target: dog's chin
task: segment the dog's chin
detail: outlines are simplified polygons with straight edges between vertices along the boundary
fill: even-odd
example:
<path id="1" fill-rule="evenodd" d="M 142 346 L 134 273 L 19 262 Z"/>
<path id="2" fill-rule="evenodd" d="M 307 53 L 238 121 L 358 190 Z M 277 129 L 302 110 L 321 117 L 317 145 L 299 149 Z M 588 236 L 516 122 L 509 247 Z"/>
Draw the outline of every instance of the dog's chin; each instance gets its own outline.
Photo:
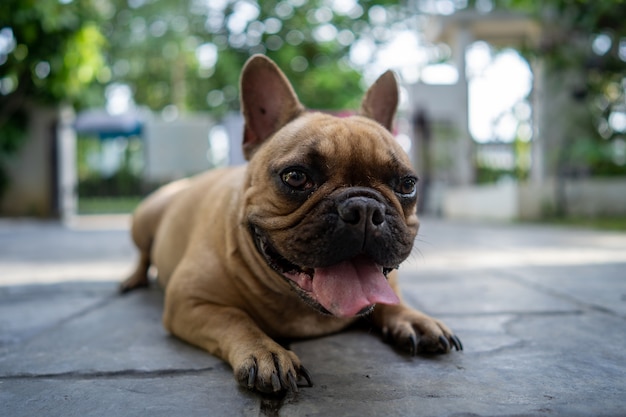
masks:
<path id="1" fill-rule="evenodd" d="M 314 291 L 315 267 L 300 266 L 290 261 L 285 257 L 279 253 L 264 234 L 253 226 L 251 232 L 252 232 L 257 249 L 264 259 L 269 267 L 280 275 L 295 291 L 304 302 L 319 312 L 326 315 L 335 315 L 322 305 L 317 298 Z M 364 307 L 355 314 L 355 316 L 364 316 L 370 314 L 373 310 L 375 305 L 371 304 Z M 389 272 L 396 268 L 392 267 L 380 267 L 380 271 L 386 278 Z"/>

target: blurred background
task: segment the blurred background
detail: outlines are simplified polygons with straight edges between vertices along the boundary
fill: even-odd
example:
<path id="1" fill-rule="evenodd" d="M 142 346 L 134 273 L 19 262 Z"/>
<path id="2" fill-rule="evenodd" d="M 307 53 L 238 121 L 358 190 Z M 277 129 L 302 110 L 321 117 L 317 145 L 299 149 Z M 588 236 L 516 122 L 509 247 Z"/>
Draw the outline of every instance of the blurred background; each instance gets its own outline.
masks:
<path id="1" fill-rule="evenodd" d="M 388 67 L 395 71 L 401 84 L 401 101 L 396 124 L 396 138 L 411 157 L 420 176 L 420 212 L 447 218 L 510 220 L 570 219 L 626 229 L 626 3 L 618 0 L 413 0 L 399 1 L 309 0 L 3 0 L 0 4 L 0 216 L 30 216 L 68 220 L 80 214 L 129 213 L 143 196 L 163 183 L 211 168 L 244 163 L 240 150 L 242 125 L 238 100 L 238 79 L 243 62 L 254 53 L 268 54 L 284 71 L 308 108 L 340 112 L 357 107 L 366 88 Z"/>

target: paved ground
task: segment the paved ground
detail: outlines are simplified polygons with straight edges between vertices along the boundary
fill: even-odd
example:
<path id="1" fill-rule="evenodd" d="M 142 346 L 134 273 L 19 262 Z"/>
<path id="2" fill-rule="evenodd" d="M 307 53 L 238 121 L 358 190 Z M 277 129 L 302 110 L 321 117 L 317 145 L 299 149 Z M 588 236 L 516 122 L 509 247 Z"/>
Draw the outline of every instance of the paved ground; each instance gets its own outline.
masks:
<path id="1" fill-rule="evenodd" d="M 155 289 L 136 292 L 123 297 L 116 295 L 116 281 L 130 271 L 134 253 L 123 224 L 89 221 L 70 229 L 51 223 L 0 221 L 0 414 L 7 416 L 471 416 L 626 416 L 626 234 L 534 226 L 476 225 L 425 219 L 414 257 L 401 269 L 405 297 L 411 304 L 445 320 L 463 340 L 466 351 L 445 356 L 411 358 L 399 354 L 367 331 L 355 329 L 342 334 L 291 345 L 311 372 L 315 385 L 283 400 L 261 398 L 237 387 L 226 364 L 169 336 L 160 325 L 162 293 Z"/>

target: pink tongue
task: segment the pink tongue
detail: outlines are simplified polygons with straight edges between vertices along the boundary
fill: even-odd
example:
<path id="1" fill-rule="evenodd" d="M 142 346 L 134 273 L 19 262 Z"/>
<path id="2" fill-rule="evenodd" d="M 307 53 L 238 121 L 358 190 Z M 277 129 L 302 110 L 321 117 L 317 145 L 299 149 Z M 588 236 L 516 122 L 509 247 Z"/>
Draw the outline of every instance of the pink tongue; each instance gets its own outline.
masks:
<path id="1" fill-rule="evenodd" d="M 375 303 L 390 304 L 396 304 L 400 302 L 397 296 L 390 286 L 378 266 L 372 261 L 364 257 L 357 257 L 329 267 L 315 269 L 313 283 L 313 293 L 319 303 L 330 312 L 339 317 L 350 317 L 355 315 L 365 308 Z"/>

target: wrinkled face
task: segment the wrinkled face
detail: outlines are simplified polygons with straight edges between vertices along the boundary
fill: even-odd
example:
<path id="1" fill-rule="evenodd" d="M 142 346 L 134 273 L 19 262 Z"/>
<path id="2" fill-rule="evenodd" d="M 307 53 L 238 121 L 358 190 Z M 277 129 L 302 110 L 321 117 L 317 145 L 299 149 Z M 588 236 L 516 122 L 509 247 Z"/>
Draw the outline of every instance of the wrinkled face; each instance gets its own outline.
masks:
<path id="1" fill-rule="evenodd" d="M 368 312 L 376 302 L 393 303 L 397 301 L 384 281 L 386 274 L 400 264 L 410 253 L 419 225 L 416 213 L 416 176 L 411 167 L 407 156 L 388 131 L 374 121 L 358 116 L 343 118 L 312 112 L 288 124 L 262 146 L 250 162 L 248 185 L 245 194 L 245 218 L 257 248 L 272 269 L 289 282 L 305 300 L 321 311 L 341 316 L 351 316 Z"/>

